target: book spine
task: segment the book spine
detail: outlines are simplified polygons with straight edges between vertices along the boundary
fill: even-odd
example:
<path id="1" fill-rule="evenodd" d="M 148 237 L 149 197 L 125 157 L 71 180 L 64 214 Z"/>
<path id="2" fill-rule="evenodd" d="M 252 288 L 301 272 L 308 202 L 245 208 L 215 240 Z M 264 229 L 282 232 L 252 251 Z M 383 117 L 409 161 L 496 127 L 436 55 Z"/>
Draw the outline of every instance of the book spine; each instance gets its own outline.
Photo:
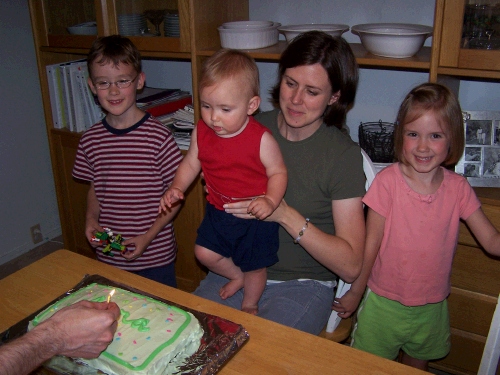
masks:
<path id="1" fill-rule="evenodd" d="M 181 98 L 177 100 L 160 104 L 159 105 L 147 108 L 142 108 L 153 116 L 159 116 L 174 112 L 184 107 L 185 105 L 192 104 L 192 96 L 186 96 L 188 97 Z"/>

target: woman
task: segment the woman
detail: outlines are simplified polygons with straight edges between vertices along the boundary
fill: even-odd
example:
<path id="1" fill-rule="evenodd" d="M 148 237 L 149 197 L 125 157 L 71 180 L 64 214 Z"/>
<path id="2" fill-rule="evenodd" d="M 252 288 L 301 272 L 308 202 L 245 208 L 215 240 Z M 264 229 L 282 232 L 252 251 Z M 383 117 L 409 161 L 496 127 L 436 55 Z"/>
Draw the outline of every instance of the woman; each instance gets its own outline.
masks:
<path id="1" fill-rule="evenodd" d="M 340 131 L 348 111 L 354 101 L 358 78 L 358 67 L 348 43 L 340 38 L 334 38 L 322 32 L 314 31 L 297 36 L 283 53 L 279 63 L 279 79 L 272 91 L 272 98 L 279 109 L 257 115 L 256 119 L 269 128 L 279 144 L 288 170 L 288 186 L 283 202 L 268 219 L 281 224 L 280 235 L 279 262 L 268 268 L 268 282 L 259 304 L 259 316 L 317 335 L 324 327 L 331 312 L 335 284 L 338 276 L 347 282 L 352 282 L 360 273 L 365 234 L 363 209 L 361 199 L 365 191 L 360 148 Z M 199 296 L 213 300 L 238 309 L 243 295 L 241 290 L 228 299 L 222 300 L 219 296 L 219 290 L 228 280 L 210 272 L 194 293 Z M 224 205 L 226 211 L 240 217 L 252 219 L 247 211 L 248 201 Z"/>

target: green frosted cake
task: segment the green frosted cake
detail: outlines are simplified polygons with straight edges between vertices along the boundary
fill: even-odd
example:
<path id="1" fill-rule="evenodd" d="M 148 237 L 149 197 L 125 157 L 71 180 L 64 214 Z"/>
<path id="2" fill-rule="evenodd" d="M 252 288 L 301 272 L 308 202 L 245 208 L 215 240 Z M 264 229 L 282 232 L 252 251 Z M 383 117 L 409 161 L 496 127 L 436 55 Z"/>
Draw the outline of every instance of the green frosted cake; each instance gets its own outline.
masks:
<path id="1" fill-rule="evenodd" d="M 105 302 L 111 290 L 116 289 L 112 299 L 119 307 L 121 311 L 121 316 L 118 321 L 118 327 L 113 341 L 103 353 L 96 359 L 79 359 L 79 361 L 108 374 L 164 375 L 174 373 L 181 364 L 199 348 L 203 331 L 198 321 L 192 314 L 181 309 L 142 295 L 121 289 L 94 283 L 71 294 L 52 305 L 36 316 L 29 324 L 29 330 L 48 318 L 62 308 L 82 300 Z"/>

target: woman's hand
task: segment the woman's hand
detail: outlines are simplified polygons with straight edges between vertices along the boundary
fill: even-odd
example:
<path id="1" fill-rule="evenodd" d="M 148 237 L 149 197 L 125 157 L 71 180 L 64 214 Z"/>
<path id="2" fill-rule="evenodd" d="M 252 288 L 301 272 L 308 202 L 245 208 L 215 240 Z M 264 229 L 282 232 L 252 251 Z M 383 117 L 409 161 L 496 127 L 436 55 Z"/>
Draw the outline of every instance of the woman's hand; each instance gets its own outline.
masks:
<path id="1" fill-rule="evenodd" d="M 225 209 L 225 212 L 233 215 L 236 217 L 244 219 L 253 219 L 254 217 L 248 211 L 248 207 L 252 201 L 253 200 L 246 200 L 242 201 L 239 201 L 234 203 L 224 204 L 223 208 Z"/>
<path id="2" fill-rule="evenodd" d="M 252 214 L 248 212 L 250 204 L 254 201 L 252 200 L 247 200 L 243 201 L 239 201 L 234 203 L 225 204 L 224 207 L 226 213 L 232 214 L 236 217 L 246 219 L 255 219 L 256 217 Z M 271 221 L 280 223 L 281 218 L 284 216 L 288 206 L 283 199 L 278 206 L 264 221 Z"/>

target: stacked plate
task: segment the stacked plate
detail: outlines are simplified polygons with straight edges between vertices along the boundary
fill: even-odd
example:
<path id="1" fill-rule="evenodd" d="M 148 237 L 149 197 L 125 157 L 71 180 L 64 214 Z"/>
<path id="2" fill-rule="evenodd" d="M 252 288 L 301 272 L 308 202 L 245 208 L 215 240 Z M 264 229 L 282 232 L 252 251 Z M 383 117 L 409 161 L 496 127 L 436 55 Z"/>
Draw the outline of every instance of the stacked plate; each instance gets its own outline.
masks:
<path id="1" fill-rule="evenodd" d="M 167 13 L 164 18 L 164 35 L 167 37 L 180 37 L 179 15 L 178 13 Z"/>
<path id="2" fill-rule="evenodd" d="M 138 14 L 134 13 L 130 14 L 122 14 L 118 15 L 118 28 L 120 35 L 131 36 L 135 36 L 140 35 L 146 31 L 147 31 L 147 23 L 146 18 L 143 14 L 137 13 Z"/>

